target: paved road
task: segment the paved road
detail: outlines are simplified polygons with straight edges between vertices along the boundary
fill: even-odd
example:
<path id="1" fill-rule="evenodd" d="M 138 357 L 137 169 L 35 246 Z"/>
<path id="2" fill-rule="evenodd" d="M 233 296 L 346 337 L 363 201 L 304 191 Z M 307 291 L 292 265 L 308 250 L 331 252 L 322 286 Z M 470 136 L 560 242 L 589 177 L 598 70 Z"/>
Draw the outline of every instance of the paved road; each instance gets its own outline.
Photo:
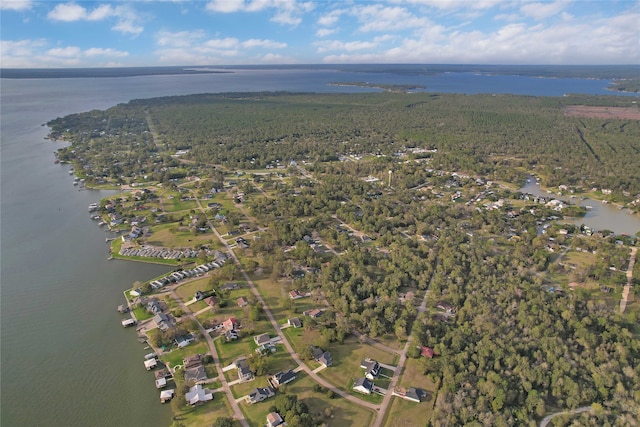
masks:
<path id="1" fill-rule="evenodd" d="M 540 423 L 540 427 L 546 427 L 553 417 L 565 414 L 575 414 L 585 412 L 587 412 L 591 410 L 591 406 L 587 406 L 583 407 L 577 408 L 573 410 L 560 412 L 546 416 Z"/>
<path id="2" fill-rule="evenodd" d="M 243 427 L 250 427 L 234 398 L 229 385 L 223 373 L 218 353 L 212 338 L 197 319 L 194 314 L 172 288 L 169 292 L 173 298 L 179 305 L 185 313 L 186 316 L 194 321 L 198 327 L 201 333 L 206 340 L 210 350 L 218 374 L 218 378 L 222 385 L 222 389 L 225 393 L 234 413 L 234 418 L 236 418 Z"/>
<path id="3" fill-rule="evenodd" d="M 625 285 L 623 290 L 622 297 L 620 304 L 620 312 L 624 314 L 628 300 L 628 298 L 632 284 L 633 276 L 633 271 L 636 259 L 637 247 L 632 247 L 630 257 L 629 263 L 626 275 L 627 277 L 627 285 Z"/>
<path id="4" fill-rule="evenodd" d="M 400 377 L 402 375 L 407 358 L 407 353 L 413 339 L 410 329 L 407 341 L 400 355 L 399 361 L 390 382 L 388 389 L 390 392 L 385 395 L 374 423 L 373 422 L 372 427 L 379 427 L 383 425 L 386 412 L 391 402 L 391 399 Z M 417 314 L 415 321 L 419 321 L 419 317 L 426 309 L 426 304 L 428 295 L 435 276 L 435 274 L 433 274 L 430 281 Z"/>

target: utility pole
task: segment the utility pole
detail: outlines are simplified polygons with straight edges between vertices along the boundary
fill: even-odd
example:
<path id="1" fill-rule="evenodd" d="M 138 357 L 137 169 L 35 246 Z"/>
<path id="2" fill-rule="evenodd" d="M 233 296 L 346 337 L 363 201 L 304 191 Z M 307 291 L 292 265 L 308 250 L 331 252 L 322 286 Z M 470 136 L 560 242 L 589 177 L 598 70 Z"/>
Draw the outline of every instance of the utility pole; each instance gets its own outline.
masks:
<path id="1" fill-rule="evenodd" d="M 389 175 L 388 186 L 391 187 L 391 180 L 392 174 L 392 170 L 389 170 L 388 173 Z"/>

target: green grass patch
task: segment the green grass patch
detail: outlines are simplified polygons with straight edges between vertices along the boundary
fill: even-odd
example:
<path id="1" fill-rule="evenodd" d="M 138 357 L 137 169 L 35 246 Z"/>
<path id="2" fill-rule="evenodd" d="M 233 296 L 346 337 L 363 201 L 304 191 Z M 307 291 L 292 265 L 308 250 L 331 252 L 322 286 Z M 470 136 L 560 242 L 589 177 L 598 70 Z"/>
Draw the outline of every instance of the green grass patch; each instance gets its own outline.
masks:
<path id="1" fill-rule="evenodd" d="M 206 341 L 204 340 L 194 343 L 193 343 L 188 346 L 181 349 L 175 349 L 171 351 L 160 356 L 160 359 L 168 365 L 172 367 L 183 364 L 183 360 L 185 357 L 197 354 L 205 354 L 209 352 L 209 349 Z"/>
<path id="2" fill-rule="evenodd" d="M 133 309 L 133 313 L 135 317 L 138 321 L 139 322 L 152 318 L 154 316 L 153 314 L 148 312 L 145 308 L 141 306 L 138 306 Z"/>
<path id="3" fill-rule="evenodd" d="M 208 276 L 191 281 L 185 283 L 176 288 L 176 293 L 182 298 L 184 302 L 187 302 L 194 298 L 195 292 L 199 290 L 204 291 L 210 289 Z M 192 309 L 192 311 L 198 311 L 196 310 Z"/>
<path id="4" fill-rule="evenodd" d="M 209 426 L 213 424 L 216 419 L 223 417 L 233 417 L 233 412 L 229 403 L 224 393 L 215 393 L 213 400 L 196 407 L 185 407 L 181 412 L 176 414 L 174 419 L 186 427 L 194 427 Z M 215 384 L 207 384 L 206 388 L 214 389 Z"/>
<path id="5" fill-rule="evenodd" d="M 363 372 L 360 366 L 361 361 L 368 357 L 382 363 L 393 365 L 395 356 L 366 344 L 360 343 L 357 339 L 350 337 L 342 344 L 332 344 L 328 350 L 332 353 L 333 365 L 319 372 L 320 374 L 335 385 L 346 390 L 350 391 L 350 381 L 355 377 L 363 376 Z"/>
<path id="6" fill-rule="evenodd" d="M 383 425 L 386 427 L 405 427 L 426 426 L 430 418 L 433 407 L 433 395 L 431 395 L 428 401 L 424 401 L 420 403 L 413 402 L 397 397 L 393 397 L 385 418 Z"/>

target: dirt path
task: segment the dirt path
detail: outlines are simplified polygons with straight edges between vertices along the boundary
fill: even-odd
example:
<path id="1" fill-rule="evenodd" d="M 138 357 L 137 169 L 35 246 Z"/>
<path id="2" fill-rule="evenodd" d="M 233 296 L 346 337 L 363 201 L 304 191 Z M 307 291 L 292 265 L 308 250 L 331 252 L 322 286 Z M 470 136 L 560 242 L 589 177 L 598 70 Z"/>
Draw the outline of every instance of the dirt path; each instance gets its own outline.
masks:
<path id="1" fill-rule="evenodd" d="M 632 285 L 633 277 L 633 271 L 636 259 L 637 247 L 632 247 L 631 251 L 629 263 L 626 275 L 627 275 L 627 285 L 625 285 L 622 294 L 622 298 L 620 304 L 620 312 L 624 313 L 627 304 L 630 291 Z"/>

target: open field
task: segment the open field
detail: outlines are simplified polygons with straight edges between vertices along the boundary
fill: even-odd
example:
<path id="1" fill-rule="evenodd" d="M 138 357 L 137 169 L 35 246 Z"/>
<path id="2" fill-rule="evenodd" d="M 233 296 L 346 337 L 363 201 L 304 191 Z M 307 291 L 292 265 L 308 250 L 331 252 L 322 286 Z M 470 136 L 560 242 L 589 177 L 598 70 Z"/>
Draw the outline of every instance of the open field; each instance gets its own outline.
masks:
<path id="1" fill-rule="evenodd" d="M 183 412 L 176 416 L 176 420 L 186 427 L 197 427 L 207 425 L 212 425 L 216 419 L 223 417 L 231 417 L 233 413 L 227 400 L 223 393 L 215 393 L 213 400 L 194 408 L 188 408 Z"/>
<path id="2" fill-rule="evenodd" d="M 615 119 L 621 119 L 640 120 L 640 111 L 638 108 L 628 107 L 609 107 L 578 105 L 570 106 L 565 107 L 565 114 L 568 116 L 573 116 L 594 118 Z"/>

